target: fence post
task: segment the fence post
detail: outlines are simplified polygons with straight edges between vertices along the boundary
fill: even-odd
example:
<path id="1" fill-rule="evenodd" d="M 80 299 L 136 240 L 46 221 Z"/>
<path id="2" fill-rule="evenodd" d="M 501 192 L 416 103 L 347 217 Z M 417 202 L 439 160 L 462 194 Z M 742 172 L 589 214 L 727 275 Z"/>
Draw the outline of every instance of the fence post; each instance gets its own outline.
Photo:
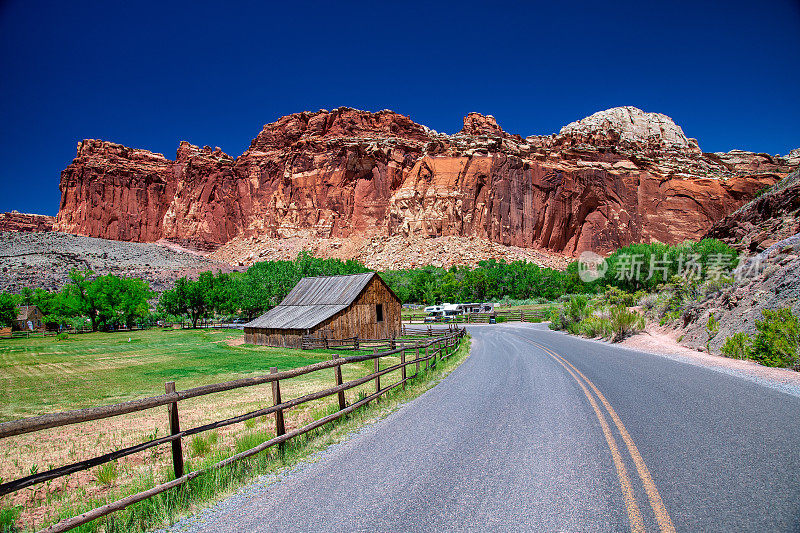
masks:
<path id="1" fill-rule="evenodd" d="M 336 385 L 339 386 L 343 384 L 343 380 L 341 366 L 335 366 L 335 377 Z M 346 407 L 345 396 L 344 390 L 338 392 L 339 409 L 343 411 Z M 335 360 L 339 358 L 339 354 L 334 354 L 333 359 Z"/>
<path id="2" fill-rule="evenodd" d="M 419 373 L 420 369 L 420 361 L 419 363 L 420 357 L 420 350 L 419 345 L 416 349 L 416 358 L 415 356 L 416 361 L 416 365 L 415 378 L 418 373 Z"/>
<path id="3" fill-rule="evenodd" d="M 406 367 L 405 362 L 406 364 L 406 350 L 405 349 L 400 353 L 401 365 L 401 371 L 402 389 L 405 390 L 406 388 L 406 380 L 407 376 Z"/>
<path id="4" fill-rule="evenodd" d="M 285 434 L 285 430 L 283 410 L 281 409 L 275 411 L 276 437 Z M 282 403 L 279 383 L 279 379 L 272 382 L 272 389 L 273 405 L 278 405 Z M 277 367 L 270 367 L 270 373 L 273 374 L 277 373 Z M 283 443 L 279 443 L 279 451 L 282 453 L 284 448 Z"/>
<path id="5" fill-rule="evenodd" d="M 183 460 L 181 439 L 179 438 L 171 442 L 172 455 L 175 478 L 181 478 L 184 474 L 184 464 Z M 178 406 L 177 402 L 168 404 L 168 413 L 170 429 L 170 434 L 173 435 L 180 433 L 178 410 Z M 168 394 L 176 392 L 175 381 L 165 382 L 165 392 Z"/>
<path id="6" fill-rule="evenodd" d="M 391 350 L 397 349 L 396 348 L 396 341 L 394 335 L 394 333 L 391 338 L 390 343 Z"/>
<path id="7" fill-rule="evenodd" d="M 379 393 L 381 388 L 380 381 L 380 376 L 376 374 L 375 381 L 375 393 Z M 379 357 L 374 357 L 374 370 L 376 373 L 380 371 Z M 376 346 L 373 353 L 376 354 L 378 353 L 378 349 Z M 379 397 L 376 397 L 376 404 L 379 400 Z"/>
<path id="8" fill-rule="evenodd" d="M 355 350 L 359 350 L 359 339 L 357 334 L 354 338 L 354 348 Z"/>

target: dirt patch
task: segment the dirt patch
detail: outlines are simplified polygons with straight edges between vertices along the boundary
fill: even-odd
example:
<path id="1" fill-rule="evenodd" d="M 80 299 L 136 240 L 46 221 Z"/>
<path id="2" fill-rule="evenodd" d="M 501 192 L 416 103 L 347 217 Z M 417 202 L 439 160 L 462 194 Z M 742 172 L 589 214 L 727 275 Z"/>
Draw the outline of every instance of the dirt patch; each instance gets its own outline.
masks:
<path id="1" fill-rule="evenodd" d="M 237 337 L 239 338 L 234 338 L 225 340 L 224 342 L 229 346 L 240 346 L 245 344 L 245 339 L 242 337 Z"/>
<path id="2" fill-rule="evenodd" d="M 744 373 L 760 380 L 765 380 L 777 384 L 786 385 L 800 389 L 800 373 L 789 369 L 766 367 L 749 360 L 739 360 L 711 354 L 689 348 L 678 343 L 677 339 L 680 334 L 670 329 L 660 327 L 650 324 L 643 332 L 628 338 L 620 343 L 620 345 L 637 350 L 666 356 L 676 355 L 687 358 L 692 362 L 704 366 L 731 370 Z"/>

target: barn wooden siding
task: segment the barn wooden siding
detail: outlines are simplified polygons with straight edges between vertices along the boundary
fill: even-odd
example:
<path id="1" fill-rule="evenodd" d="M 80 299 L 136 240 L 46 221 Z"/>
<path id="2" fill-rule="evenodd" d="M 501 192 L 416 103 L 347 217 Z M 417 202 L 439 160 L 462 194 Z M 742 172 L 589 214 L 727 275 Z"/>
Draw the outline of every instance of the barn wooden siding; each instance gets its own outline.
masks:
<path id="1" fill-rule="evenodd" d="M 310 329 L 306 330 L 245 327 L 245 343 L 294 348 L 301 348 L 303 336 L 308 335 L 319 338 L 344 339 L 357 336 L 364 339 L 372 339 L 396 337 L 401 334 L 401 303 L 379 276 L 375 275 L 348 307 Z M 383 322 L 377 322 L 377 303 L 383 306 Z"/>

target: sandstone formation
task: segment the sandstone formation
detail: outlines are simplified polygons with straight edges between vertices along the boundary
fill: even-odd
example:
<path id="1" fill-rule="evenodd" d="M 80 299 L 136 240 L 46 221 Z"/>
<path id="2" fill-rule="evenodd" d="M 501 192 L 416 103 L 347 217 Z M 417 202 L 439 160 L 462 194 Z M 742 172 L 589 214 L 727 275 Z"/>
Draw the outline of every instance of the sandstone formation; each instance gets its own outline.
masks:
<path id="1" fill-rule="evenodd" d="M 706 236 L 722 240 L 740 249 L 755 252 L 760 252 L 770 247 L 776 242 L 800 233 L 800 171 L 795 171 L 773 187 L 762 192 L 760 196 L 713 225 Z"/>
<path id="2" fill-rule="evenodd" d="M 440 134 L 388 110 L 373 113 L 346 108 L 292 114 L 264 126 L 247 150 L 235 160 L 220 150 L 181 143 L 174 161 L 153 153 L 98 140 L 85 140 L 78 144 L 77 156 L 61 176 L 62 197 L 56 228 L 61 231 L 111 239 L 147 242 L 163 239 L 209 251 L 252 238 L 305 239 L 330 244 L 350 239 L 403 239 L 422 247 L 427 239 L 446 236 L 481 239 L 504 245 L 574 255 L 589 248 L 603 253 L 633 242 L 677 242 L 701 237 L 712 224 L 752 198 L 757 190 L 774 184 L 796 167 L 795 160 L 745 152 L 706 154 L 666 116 L 627 107 L 604 111 L 565 126 L 557 135 L 522 137 L 504 132 L 493 117 L 470 112 L 459 134 Z"/>
<path id="3" fill-rule="evenodd" d="M 51 232 L 56 221 L 55 217 L 44 215 L 20 213 L 16 211 L 0 213 L 0 232 Z"/>

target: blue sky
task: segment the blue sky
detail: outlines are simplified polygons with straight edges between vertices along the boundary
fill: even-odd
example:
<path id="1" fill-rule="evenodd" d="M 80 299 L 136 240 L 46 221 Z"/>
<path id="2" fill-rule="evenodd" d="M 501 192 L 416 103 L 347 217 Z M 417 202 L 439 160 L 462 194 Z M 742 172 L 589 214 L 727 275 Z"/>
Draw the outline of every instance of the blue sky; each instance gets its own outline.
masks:
<path id="1" fill-rule="evenodd" d="M 347 106 L 370 110 L 392 109 L 441 132 L 457 132 L 469 110 L 494 115 L 504 130 L 525 135 L 554 133 L 567 123 L 606 108 L 628 104 L 669 115 L 706 151 L 748 150 L 784 154 L 800 145 L 800 4 L 799 0 L 627 2 L 573 2 L 321 2 L 239 3 L 233 8 L 210 2 L 44 2 L 0 1 L 0 141 L 4 160 L 0 168 L 0 211 L 15 210 L 55 215 L 59 207 L 59 174 L 72 160 L 78 140 L 95 137 L 174 156 L 180 139 L 221 148 L 235 157 L 241 154 L 263 125 L 291 112 Z"/>

